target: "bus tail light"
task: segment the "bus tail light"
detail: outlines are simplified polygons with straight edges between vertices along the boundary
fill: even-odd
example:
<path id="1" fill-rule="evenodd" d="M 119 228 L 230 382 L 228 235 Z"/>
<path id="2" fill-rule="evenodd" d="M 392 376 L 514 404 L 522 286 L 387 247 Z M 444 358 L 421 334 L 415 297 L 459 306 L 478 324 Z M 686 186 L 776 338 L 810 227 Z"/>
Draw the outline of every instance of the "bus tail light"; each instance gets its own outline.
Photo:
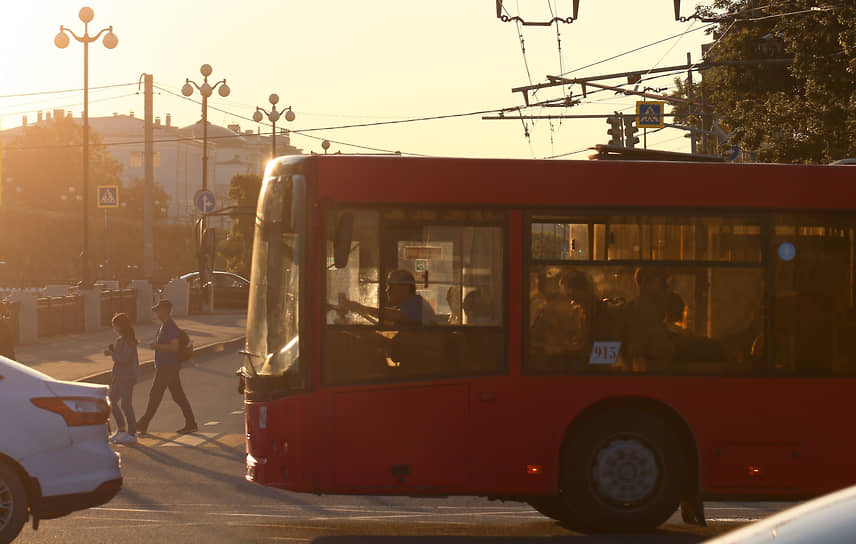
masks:
<path id="1" fill-rule="evenodd" d="M 68 426 L 83 426 L 104 424 L 108 421 L 110 410 L 109 405 L 105 399 L 89 397 L 38 397 L 29 399 L 36 406 L 42 409 L 56 413 L 62 416 Z"/>
<path id="2" fill-rule="evenodd" d="M 543 473 L 543 470 L 542 465 L 538 465 L 530 464 L 531 465 L 527 465 L 527 474 L 532 475 L 539 475 Z"/>

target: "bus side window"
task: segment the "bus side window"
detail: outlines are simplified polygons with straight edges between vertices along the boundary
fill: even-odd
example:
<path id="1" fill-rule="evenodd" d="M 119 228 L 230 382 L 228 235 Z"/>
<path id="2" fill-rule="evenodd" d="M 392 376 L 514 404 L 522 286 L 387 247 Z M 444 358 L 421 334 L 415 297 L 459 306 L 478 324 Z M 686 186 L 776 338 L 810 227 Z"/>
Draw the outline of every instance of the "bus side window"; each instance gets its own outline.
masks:
<path id="1" fill-rule="evenodd" d="M 847 219 L 809 216 L 779 216 L 775 227 L 774 246 L 771 253 L 775 262 L 775 286 L 772 316 L 775 333 L 771 347 L 774 368 L 777 373 L 808 375 L 856 375 L 856 357 L 852 341 L 856 327 L 854 312 L 854 228 Z"/>
<path id="2" fill-rule="evenodd" d="M 765 326 L 763 311 L 764 277 L 761 260 L 760 221 L 751 217 L 684 216 L 648 214 L 603 216 L 599 214 L 559 217 L 553 212 L 532 218 L 530 242 L 528 325 L 525 368 L 532 373 L 587 373 L 618 372 L 656 374 L 749 374 L 759 370 L 752 345 Z"/>

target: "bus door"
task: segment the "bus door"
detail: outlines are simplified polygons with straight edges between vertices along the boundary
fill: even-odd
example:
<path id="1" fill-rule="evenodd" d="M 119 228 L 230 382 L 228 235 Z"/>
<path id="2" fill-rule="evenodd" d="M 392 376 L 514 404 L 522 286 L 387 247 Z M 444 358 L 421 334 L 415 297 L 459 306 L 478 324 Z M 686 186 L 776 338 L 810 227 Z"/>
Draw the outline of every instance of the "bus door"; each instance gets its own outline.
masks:
<path id="1" fill-rule="evenodd" d="M 357 210 L 340 213 L 352 214 L 351 255 L 346 265 L 327 269 L 327 312 L 322 375 L 326 384 L 355 386 L 336 391 L 333 412 L 335 488 L 349 491 L 442 493 L 466 487 L 469 478 L 470 384 L 461 377 L 478 372 L 468 354 L 479 348 L 469 344 L 474 341 L 501 346 L 497 338 L 487 338 L 491 333 L 501 335 L 501 328 L 492 325 L 486 335 L 478 311 L 493 314 L 486 318 L 501 323 L 499 307 L 490 298 L 492 263 L 484 262 L 482 244 L 501 249 L 501 228 L 449 225 L 440 210 Z M 331 222 L 328 248 L 334 252 L 336 229 Z M 490 362 L 497 367 L 502 359 L 501 353 Z"/>

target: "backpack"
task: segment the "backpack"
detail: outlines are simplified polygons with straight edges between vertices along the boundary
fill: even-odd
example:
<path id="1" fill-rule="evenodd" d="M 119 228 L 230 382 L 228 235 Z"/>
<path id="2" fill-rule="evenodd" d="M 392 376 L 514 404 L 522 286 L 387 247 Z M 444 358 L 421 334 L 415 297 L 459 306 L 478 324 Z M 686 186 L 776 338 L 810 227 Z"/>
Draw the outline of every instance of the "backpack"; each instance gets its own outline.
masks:
<path id="1" fill-rule="evenodd" d="M 178 358 L 179 362 L 184 362 L 190 360 L 193 355 L 194 347 L 189 336 L 185 330 L 179 328 L 179 345 Z"/>

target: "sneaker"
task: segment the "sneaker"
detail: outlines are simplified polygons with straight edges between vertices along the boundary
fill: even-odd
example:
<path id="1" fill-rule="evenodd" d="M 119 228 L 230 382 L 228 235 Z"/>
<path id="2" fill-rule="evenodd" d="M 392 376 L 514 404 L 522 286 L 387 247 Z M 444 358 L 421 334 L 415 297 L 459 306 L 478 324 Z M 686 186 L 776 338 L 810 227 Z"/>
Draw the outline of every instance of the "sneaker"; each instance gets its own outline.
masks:
<path id="1" fill-rule="evenodd" d="M 109 437 L 108 440 L 111 443 L 116 443 L 123 434 L 127 434 L 123 431 L 121 431 L 117 430 L 114 434 Z"/>
<path id="2" fill-rule="evenodd" d="M 115 442 L 119 444 L 133 444 L 137 443 L 137 436 L 127 433 L 122 433 L 122 436 L 118 437 Z"/>
<path id="3" fill-rule="evenodd" d="M 147 432 L 147 424 L 141 423 L 139 420 L 135 425 L 138 436 L 140 434 L 146 434 Z"/>
<path id="4" fill-rule="evenodd" d="M 198 431 L 198 427 L 196 423 L 192 423 L 194 424 L 188 424 L 184 427 L 176 431 L 179 434 L 187 434 L 194 433 Z"/>

